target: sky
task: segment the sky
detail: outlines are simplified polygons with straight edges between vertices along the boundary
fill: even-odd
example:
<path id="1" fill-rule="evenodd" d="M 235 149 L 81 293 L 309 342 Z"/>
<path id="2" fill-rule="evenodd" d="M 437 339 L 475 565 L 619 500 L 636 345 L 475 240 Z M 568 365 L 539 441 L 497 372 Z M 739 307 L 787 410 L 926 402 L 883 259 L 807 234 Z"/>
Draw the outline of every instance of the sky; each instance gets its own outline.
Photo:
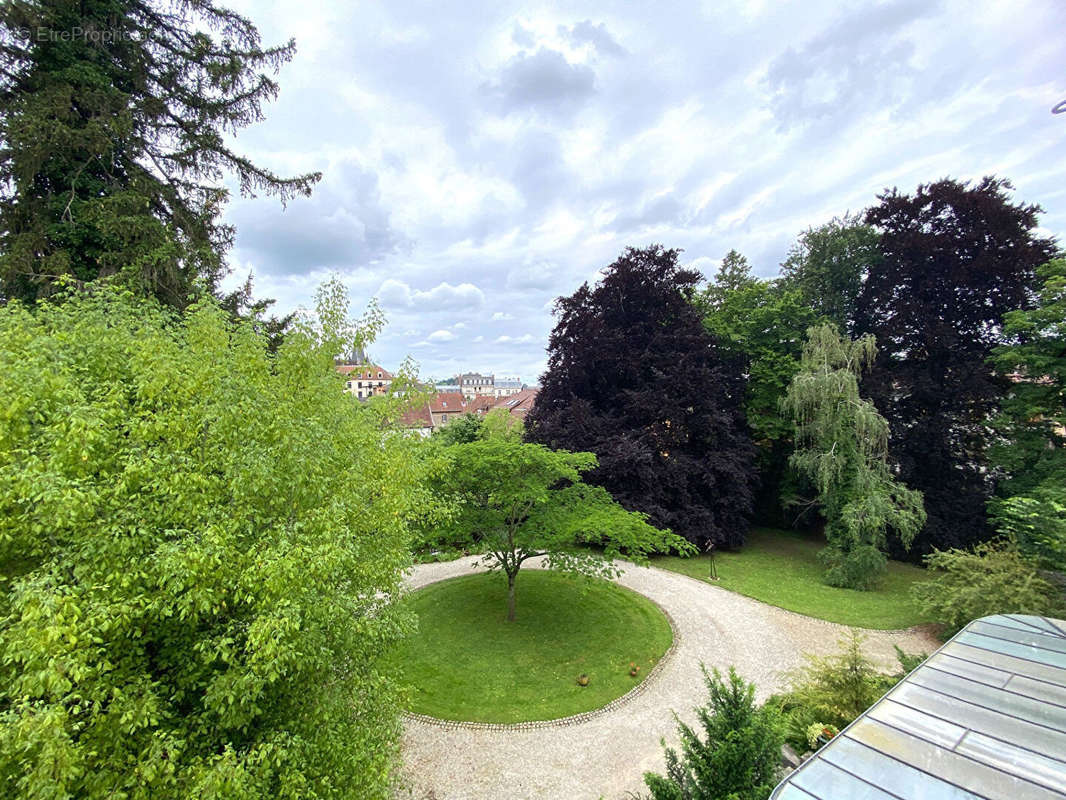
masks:
<path id="1" fill-rule="evenodd" d="M 314 194 L 282 206 L 275 198 L 234 196 L 224 216 L 236 229 L 231 285 L 253 273 L 257 296 L 275 297 L 280 312 L 312 305 L 315 288 L 334 273 L 348 286 L 355 316 L 376 296 L 389 322 L 368 353 L 388 370 L 413 356 L 423 377 L 445 378 L 461 371 L 481 371 L 534 383 L 544 369 L 554 298 L 571 294 L 629 247 L 657 243 L 683 249 L 681 260 L 710 277 L 731 247 L 745 254 L 759 276 L 773 276 L 799 233 L 839 215 L 863 210 L 890 186 L 905 192 L 945 176 L 967 181 L 991 174 L 1013 181 L 1016 201 L 1043 205 L 1042 233 L 1066 235 L 1066 116 L 1049 113 L 1066 95 L 1066 4 L 1055 0 L 889 0 L 885 2 L 618 2 L 514 3 L 503 0 L 344 2 L 317 0 L 232 0 L 227 4 L 255 21 L 266 44 L 296 38 L 297 55 L 279 72 L 280 96 L 265 108 L 266 118 L 235 136 L 235 148 L 281 175 L 321 170 Z"/>

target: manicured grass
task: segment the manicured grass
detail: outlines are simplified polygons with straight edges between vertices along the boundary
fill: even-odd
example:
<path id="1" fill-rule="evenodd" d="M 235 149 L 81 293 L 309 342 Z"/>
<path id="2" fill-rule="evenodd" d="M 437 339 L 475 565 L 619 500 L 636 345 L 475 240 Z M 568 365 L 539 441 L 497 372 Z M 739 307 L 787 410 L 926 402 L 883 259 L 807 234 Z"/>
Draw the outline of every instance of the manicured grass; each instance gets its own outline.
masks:
<path id="1" fill-rule="evenodd" d="M 443 581 L 417 591 L 406 600 L 419 617 L 419 631 L 405 641 L 389 661 L 403 675 L 410 692 L 410 710 L 442 719 L 508 723 L 559 718 L 601 707 L 640 683 L 673 641 L 670 626 L 662 612 L 646 598 L 604 580 L 589 581 L 552 572 L 522 569 L 517 578 L 517 620 L 506 623 L 506 580 L 501 574 L 480 574 Z M 630 661 L 641 666 L 638 677 L 629 676 Z M 584 688 L 576 680 L 583 672 L 591 678 Z"/>
<path id="2" fill-rule="evenodd" d="M 708 581 L 710 558 L 706 555 L 693 558 L 662 557 L 653 560 L 652 565 L 705 580 L 713 584 L 788 610 L 834 622 L 872 629 L 896 629 L 910 627 L 925 622 L 910 600 L 909 591 L 912 584 L 929 578 L 927 571 L 912 565 L 890 560 L 886 576 L 877 590 L 864 592 L 827 586 L 822 581 L 823 572 L 816 555 L 825 542 L 798 533 L 755 528 L 750 534 L 744 548 L 737 552 L 718 552 L 715 557 L 719 581 Z"/>

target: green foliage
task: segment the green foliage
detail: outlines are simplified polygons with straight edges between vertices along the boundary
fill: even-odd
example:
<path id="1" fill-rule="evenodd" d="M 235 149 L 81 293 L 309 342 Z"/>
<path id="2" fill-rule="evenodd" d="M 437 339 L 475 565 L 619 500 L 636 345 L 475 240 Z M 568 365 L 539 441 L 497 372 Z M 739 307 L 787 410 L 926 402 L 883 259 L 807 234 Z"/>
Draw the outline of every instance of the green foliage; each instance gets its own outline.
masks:
<path id="1" fill-rule="evenodd" d="M 584 485 L 580 476 L 597 465 L 592 453 L 574 453 L 521 442 L 515 438 L 493 437 L 447 447 L 450 463 L 433 486 L 436 492 L 454 506 L 454 513 L 446 520 L 433 526 L 433 535 L 449 543 L 466 538 L 481 552 L 485 552 L 484 563 L 491 569 L 505 572 L 510 587 L 509 620 L 515 617 L 514 581 L 524 560 L 544 554 L 551 568 L 587 575 L 614 576 L 613 558 L 622 555 L 639 562 L 654 552 L 694 552 L 694 548 L 676 535 L 651 527 L 642 513 L 624 511 L 603 488 Z M 603 559 L 588 549 L 589 545 L 603 548 Z"/>
<path id="2" fill-rule="evenodd" d="M 729 251 L 723 259 L 713 280 L 705 291 L 705 296 L 708 302 L 712 307 L 720 304 L 731 294 L 753 286 L 760 281 L 752 274 L 750 265 L 747 259 L 735 249 Z"/>
<path id="3" fill-rule="evenodd" d="M 445 446 L 472 442 L 482 438 L 482 420 L 476 414 L 464 414 L 432 433 L 432 439 L 440 444 Z"/>
<path id="4" fill-rule="evenodd" d="M 710 700 L 708 705 L 696 709 L 704 738 L 683 722 L 678 725 L 681 742 L 681 754 L 666 748 L 667 775 L 645 773 L 644 779 L 655 800 L 764 800 L 773 788 L 783 740 L 778 714 L 771 706 L 756 707 L 754 685 L 743 681 L 731 667 L 727 682 L 716 669 L 711 676 L 703 669 Z"/>
<path id="5" fill-rule="evenodd" d="M 279 86 L 271 76 L 294 55 L 295 43 L 265 48 L 253 23 L 233 11 L 196 0 L 88 0 L 84 2 L 14 0 L 0 4 L 4 46 L 0 53 L 0 174 L 5 188 L 0 206 L 0 298 L 31 301 L 58 291 L 60 275 L 85 283 L 108 275 L 137 292 L 181 308 L 193 296 L 215 289 L 225 272 L 224 257 L 233 240 L 233 228 L 218 221 L 229 194 L 221 179 L 226 174 L 235 176 L 243 195 L 270 194 L 285 200 L 308 193 L 320 176 L 316 172 L 284 179 L 231 150 L 227 140 L 240 129 L 263 119 L 263 105 L 277 95 Z"/>
<path id="6" fill-rule="evenodd" d="M 1016 544 L 1021 554 L 1034 560 L 1039 566 L 1066 573 L 1066 487 L 1058 483 L 1038 487 L 1027 494 L 1015 496 L 990 504 L 999 531 Z"/>
<path id="7" fill-rule="evenodd" d="M 796 419 L 796 449 L 789 463 L 813 482 L 826 522 L 827 553 L 823 556 L 828 584 L 858 589 L 870 589 L 883 574 L 886 560 L 880 551 L 885 547 L 889 528 L 897 532 L 905 547 L 926 522 L 920 493 L 907 489 L 895 480 L 887 463 L 888 424 L 871 403 L 859 397 L 859 377 L 876 356 L 873 337 L 865 336 L 854 342 L 840 336 L 831 325 L 823 325 L 810 328 L 799 371 L 790 385 L 781 407 Z"/>
<path id="8" fill-rule="evenodd" d="M 747 380 L 745 390 L 745 413 L 754 440 L 759 449 L 764 475 L 771 467 L 771 460 L 785 458 L 775 451 L 779 443 L 790 444 L 793 431 L 792 421 L 780 411 L 780 402 L 799 367 L 807 329 L 817 321 L 815 314 L 797 291 L 785 288 L 780 282 L 751 279 L 722 283 L 717 278 L 699 299 L 705 313 L 704 324 L 725 352 L 743 358 L 747 365 Z"/>
<path id="9" fill-rule="evenodd" d="M 806 665 L 788 674 L 789 688 L 786 693 L 775 697 L 770 704 L 780 709 L 785 716 L 787 741 L 801 751 L 807 747 L 807 731 L 813 724 L 830 725 L 842 729 L 865 711 L 906 674 L 889 675 L 879 672 L 862 650 L 865 639 L 858 631 L 852 630 L 839 642 L 839 653 L 824 657 L 805 654 Z M 924 660 L 924 656 L 910 656 L 897 649 L 897 656 L 908 665 Z"/>
<path id="10" fill-rule="evenodd" d="M 402 571 L 409 562 L 407 519 L 428 509 L 420 464 L 407 437 L 383 435 L 380 420 L 340 389 L 332 359 L 352 338 L 338 284 L 321 292 L 318 319 L 304 318 L 273 356 L 263 338 L 207 300 L 179 315 L 105 288 L 28 310 L 16 301 L 0 308 L 0 717 L 0 795 L 9 798 L 322 798 L 387 798 L 398 758 L 399 721 L 391 681 L 377 667 L 380 654 L 410 626 L 396 604 Z"/>
<path id="11" fill-rule="evenodd" d="M 521 418 L 512 414 L 506 408 L 492 408 L 484 417 L 482 421 L 482 438 L 501 438 L 520 442 L 524 436 L 524 424 Z"/>
<path id="12" fill-rule="evenodd" d="M 1004 317 L 1004 333 L 1016 340 L 1014 344 L 996 349 L 990 360 L 1000 374 L 1010 379 L 1010 390 L 1001 402 L 1001 411 L 993 423 L 1000 440 L 990 449 L 990 460 L 1004 476 L 999 487 L 1000 497 L 991 501 L 988 508 L 998 530 L 1016 542 L 1021 552 L 1049 568 L 1066 571 L 1066 259 L 1055 259 L 1037 271 L 1043 282 L 1035 309 L 1009 312 Z"/>
<path id="13" fill-rule="evenodd" d="M 852 331 L 855 312 L 855 306 L 864 275 L 882 261 L 879 245 L 879 236 L 875 229 L 861 222 L 859 218 L 845 215 L 816 228 L 810 228 L 801 234 L 782 265 L 782 282 L 799 293 L 804 304 L 818 316 L 832 323 L 840 330 Z"/>
<path id="14" fill-rule="evenodd" d="M 1061 590 L 1042 577 L 1032 562 L 1021 555 L 1015 545 L 1007 540 L 977 544 L 972 550 L 935 551 L 924 559 L 928 567 L 939 572 L 935 578 L 915 585 L 912 591 L 924 614 L 944 626 L 945 637 L 952 635 L 973 620 L 987 615 L 1012 613 L 1056 616 L 1064 611 L 1064 601 Z"/>

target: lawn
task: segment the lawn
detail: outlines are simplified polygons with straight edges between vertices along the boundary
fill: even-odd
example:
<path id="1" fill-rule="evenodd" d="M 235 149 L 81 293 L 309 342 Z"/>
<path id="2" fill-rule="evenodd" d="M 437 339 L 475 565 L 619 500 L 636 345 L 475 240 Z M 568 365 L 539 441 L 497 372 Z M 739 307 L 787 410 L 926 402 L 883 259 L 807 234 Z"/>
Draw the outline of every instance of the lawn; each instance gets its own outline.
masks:
<path id="1" fill-rule="evenodd" d="M 419 631 L 407 639 L 390 658 L 389 665 L 403 675 L 409 692 L 409 710 L 443 719 L 506 723 L 559 718 L 601 707 L 640 683 L 672 643 L 672 631 L 663 613 L 645 597 L 603 580 L 587 580 L 541 570 L 523 570 L 518 577 L 517 621 L 506 623 L 506 580 L 501 574 L 479 574 L 439 582 L 411 594 L 407 600 L 419 618 Z M 637 678 L 629 675 L 631 661 L 641 666 Z M 587 687 L 576 681 L 582 673 L 589 675 Z"/>
<path id="2" fill-rule="evenodd" d="M 877 590 L 864 592 L 827 586 L 822 581 L 822 570 L 816 555 L 825 543 L 814 537 L 791 532 L 755 528 L 749 535 L 747 544 L 739 552 L 718 552 L 715 557 L 719 580 L 709 583 L 788 610 L 834 622 L 871 629 L 900 629 L 926 622 L 910 600 L 909 589 L 917 581 L 928 579 L 928 571 L 912 565 L 894 561 L 889 562 L 886 576 Z M 709 556 L 703 555 L 693 558 L 663 557 L 654 559 L 652 565 L 708 581 L 710 565 Z"/>

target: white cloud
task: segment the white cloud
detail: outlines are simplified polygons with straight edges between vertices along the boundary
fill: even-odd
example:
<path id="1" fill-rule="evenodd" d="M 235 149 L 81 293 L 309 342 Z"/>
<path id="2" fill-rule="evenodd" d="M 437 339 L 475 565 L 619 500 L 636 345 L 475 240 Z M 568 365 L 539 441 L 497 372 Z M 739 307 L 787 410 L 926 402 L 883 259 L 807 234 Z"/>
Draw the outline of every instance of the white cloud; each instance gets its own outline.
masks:
<path id="1" fill-rule="evenodd" d="M 1051 77 L 1061 72 L 1061 50 L 1046 32 L 1066 27 L 1066 7 L 1047 0 L 1003 4 L 992 0 L 870 0 L 859 7 L 840 0 L 816 0 L 802 5 L 685 0 L 663 5 L 512 6 L 473 0 L 430 18 L 415 4 L 308 4 L 302 0 L 233 0 L 272 44 L 295 34 L 300 49 L 280 75 L 281 93 L 265 110 L 266 121 L 243 130 L 233 146 L 261 165 L 284 175 L 321 169 L 325 175 L 310 199 L 297 198 L 283 212 L 274 199 L 236 197 L 223 219 L 238 226 L 232 261 L 241 280 L 254 269 L 258 294 L 276 298 L 279 314 L 313 302 L 314 286 L 333 269 L 340 273 L 358 310 L 376 290 L 389 321 L 370 353 L 388 367 L 417 349 L 426 375 L 478 370 L 536 378 L 542 368 L 554 297 L 570 295 L 624 250 L 656 242 L 683 249 L 682 261 L 712 276 L 724 253 L 738 248 L 761 277 L 775 274 L 796 234 L 837 214 L 869 207 L 886 186 L 910 193 L 917 184 L 947 176 L 970 180 L 991 173 L 1014 179 L 1015 201 L 1043 205 L 1042 228 L 1066 234 L 1066 197 L 1059 177 L 1066 169 L 1066 120 L 1048 112 L 1064 96 Z M 453 331 L 447 342 L 421 334 Z"/>
<path id="2" fill-rule="evenodd" d="M 444 281 L 426 292 L 413 289 L 406 283 L 397 279 L 389 278 L 382 283 L 376 295 L 386 307 L 409 308 L 424 310 L 454 310 L 480 307 L 485 302 L 484 292 L 474 284 L 467 282 L 455 285 Z"/>
<path id="3" fill-rule="evenodd" d="M 455 334 L 447 330 L 441 329 L 433 332 L 426 337 L 427 341 L 436 343 L 453 341 L 456 337 Z"/>
<path id="4" fill-rule="evenodd" d="M 531 343 L 537 341 L 537 338 L 531 334 L 525 334 L 525 335 L 514 337 L 507 335 L 498 336 L 493 342 L 497 344 L 522 344 Z"/>

